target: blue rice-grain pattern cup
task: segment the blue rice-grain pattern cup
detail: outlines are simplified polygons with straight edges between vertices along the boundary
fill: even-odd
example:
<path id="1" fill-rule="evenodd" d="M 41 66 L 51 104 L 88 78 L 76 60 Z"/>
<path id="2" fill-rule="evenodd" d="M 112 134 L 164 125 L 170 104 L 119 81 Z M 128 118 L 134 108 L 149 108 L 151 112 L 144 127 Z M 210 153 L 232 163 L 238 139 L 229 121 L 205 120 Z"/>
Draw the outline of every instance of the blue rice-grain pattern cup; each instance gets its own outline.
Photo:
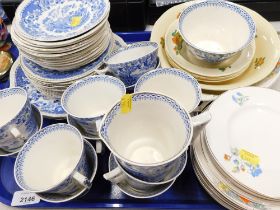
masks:
<path id="1" fill-rule="evenodd" d="M 8 88 L 0 91 L 0 119 L 1 117 L 0 124 L 0 148 L 5 151 L 10 152 L 17 150 L 22 147 L 28 138 L 36 132 L 39 128 L 35 117 L 32 113 L 32 108 L 30 103 L 28 99 L 27 92 L 21 88 L 17 87 L 15 88 Z"/>
<path id="2" fill-rule="evenodd" d="M 53 193 L 70 195 L 75 194 L 78 190 L 91 187 L 91 183 L 88 179 L 89 171 L 89 164 L 87 163 L 85 150 L 84 141 L 79 131 L 74 127 L 70 125 L 61 123 L 48 126 L 34 134 L 26 143 L 18 154 L 14 168 L 14 174 L 16 182 L 21 189 L 36 193 Z"/>
<path id="3" fill-rule="evenodd" d="M 192 53 L 199 59 L 214 63 L 220 62 L 231 57 L 245 48 L 255 39 L 256 27 L 253 19 L 249 13 L 236 4 L 222 0 L 208 0 L 189 5 L 181 14 L 179 20 L 179 31 L 183 39 Z"/>
<path id="4" fill-rule="evenodd" d="M 104 62 L 107 66 L 108 70 L 113 74 L 119 78 L 124 82 L 126 86 L 130 86 L 135 84 L 141 75 L 147 72 L 156 68 L 157 66 L 158 44 L 154 42 L 150 42 L 138 42 L 119 49 L 113 52 L 109 55 L 104 58 Z"/>

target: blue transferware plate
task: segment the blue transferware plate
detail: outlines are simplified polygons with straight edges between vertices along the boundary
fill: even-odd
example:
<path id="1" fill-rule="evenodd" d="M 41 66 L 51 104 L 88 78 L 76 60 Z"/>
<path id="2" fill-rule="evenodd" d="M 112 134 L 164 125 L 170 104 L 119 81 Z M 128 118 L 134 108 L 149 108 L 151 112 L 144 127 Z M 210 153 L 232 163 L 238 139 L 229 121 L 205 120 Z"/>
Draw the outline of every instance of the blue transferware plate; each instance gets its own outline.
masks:
<path id="1" fill-rule="evenodd" d="M 64 82 L 76 80 L 80 78 L 82 78 L 88 75 L 93 73 L 103 62 L 103 58 L 107 55 L 110 50 L 112 46 L 111 47 L 111 43 L 108 48 L 106 50 L 97 60 L 77 69 L 69 71 L 62 71 L 50 70 L 45 68 L 22 56 L 21 59 L 21 65 L 23 65 L 26 72 L 27 70 L 29 75 L 30 74 L 42 81 Z"/>
<path id="2" fill-rule="evenodd" d="M 26 0 L 20 5 L 16 13 L 16 24 L 20 30 L 19 33 L 26 38 L 39 41 L 59 41 L 69 39 L 82 34 L 92 29 L 104 19 L 110 10 L 110 4 L 108 0 Z"/>
<path id="3" fill-rule="evenodd" d="M 55 99 L 51 99 L 41 94 L 30 82 L 24 73 L 22 69 L 19 64 L 19 58 L 14 64 L 10 72 L 10 87 L 14 87 L 18 86 L 24 88 L 28 93 L 29 98 L 32 104 L 38 108 L 43 116 L 47 118 L 55 118 L 59 119 L 61 118 L 65 119 L 67 115 L 63 108 L 62 108 L 60 100 Z M 87 64 L 93 68 L 94 64 L 97 67 L 101 65 L 103 60 L 103 57 L 112 50 L 121 47 L 125 44 L 117 35 L 113 35 L 114 42 L 110 46 L 103 55 L 91 64 Z M 73 75 L 77 76 L 79 74 L 76 72 L 71 75 L 67 72 L 49 71 L 52 73 L 46 74 L 51 78 L 55 78 L 55 76 L 60 75 L 60 79 L 64 78 L 68 78 Z M 80 73 L 85 72 L 81 70 L 76 70 Z M 58 82 L 62 82 L 59 79 Z"/>
<path id="4" fill-rule="evenodd" d="M 49 118 L 66 118 L 66 113 L 62 107 L 61 104 L 60 100 L 54 99 L 50 99 L 43 95 L 33 86 L 25 75 L 22 69 L 19 64 L 19 60 L 17 60 L 12 67 L 11 71 L 10 72 L 10 87 L 20 87 L 24 88 L 27 92 L 31 103 L 38 108 L 43 116 Z"/>

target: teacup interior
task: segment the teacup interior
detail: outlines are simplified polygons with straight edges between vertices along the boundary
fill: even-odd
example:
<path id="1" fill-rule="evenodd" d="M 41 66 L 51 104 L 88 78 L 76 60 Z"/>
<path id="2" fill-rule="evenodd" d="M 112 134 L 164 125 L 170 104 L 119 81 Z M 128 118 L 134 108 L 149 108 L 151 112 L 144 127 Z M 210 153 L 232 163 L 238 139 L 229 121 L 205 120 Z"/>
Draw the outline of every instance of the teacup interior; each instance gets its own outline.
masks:
<path id="1" fill-rule="evenodd" d="M 160 73 L 156 74 L 156 76 L 152 76 L 152 72 L 150 77 L 142 82 L 136 91 L 141 92 L 151 92 L 163 94 L 170 97 L 174 99 L 188 112 L 190 112 L 197 107 L 197 106 L 200 101 L 200 97 L 198 93 L 199 89 L 196 89 L 196 88 L 193 83 L 194 83 L 193 79 L 189 78 L 190 79 L 185 79 L 181 77 L 174 74 L 170 74 Z"/>
<path id="2" fill-rule="evenodd" d="M 28 186 L 29 190 L 38 191 L 43 191 L 48 189 L 56 185 L 61 183 L 64 179 L 68 177 L 74 169 L 79 161 L 81 156 L 82 146 L 81 140 L 79 136 L 75 133 L 70 130 L 64 129 L 59 129 L 49 133 L 46 135 L 42 135 L 37 142 L 33 144 L 29 151 L 27 153 L 23 165 L 22 175 L 26 186 Z"/>
<path id="3" fill-rule="evenodd" d="M 4 125 L 13 119 L 21 110 L 24 106 L 27 100 L 27 98 L 26 94 L 25 94 L 17 93 L 19 94 L 15 94 L 4 96 L 0 95 L 0 114 L 1 118 L 0 123 L 0 127 Z"/>
<path id="4" fill-rule="evenodd" d="M 97 81 L 80 87 L 75 89 L 67 101 L 65 107 L 69 113 L 77 117 L 93 117 L 103 115 L 118 101 L 119 101 L 122 96 L 125 92 L 114 84 L 110 83 L 109 82 L 105 83 L 101 81 Z"/>
<path id="5" fill-rule="evenodd" d="M 189 13 L 184 19 L 182 23 L 182 32 L 187 39 L 191 43 L 195 46 L 201 49 L 211 52 L 221 53 L 238 50 L 240 48 L 246 43 L 249 37 L 250 33 L 248 25 L 244 18 L 235 12 L 227 8 L 221 7 L 216 7 L 210 6 L 196 9 Z"/>
<path id="6" fill-rule="evenodd" d="M 132 106 L 132 111 L 122 115 L 119 111 L 114 117 L 108 129 L 109 143 L 110 145 L 117 154 L 126 159 L 141 164 L 152 164 L 165 161 L 177 155 L 184 147 L 188 142 L 190 135 L 190 129 L 186 129 L 183 120 L 176 110 L 172 109 L 169 105 L 160 101 L 143 100 L 139 101 L 133 101 Z"/>
<path id="7" fill-rule="evenodd" d="M 107 63 L 110 64 L 114 64 L 123 63 L 135 60 L 144 56 L 154 51 L 155 49 L 155 47 L 153 46 L 149 46 L 149 45 L 147 46 L 141 46 L 130 48 L 120 51 L 114 55 L 109 59 Z"/>

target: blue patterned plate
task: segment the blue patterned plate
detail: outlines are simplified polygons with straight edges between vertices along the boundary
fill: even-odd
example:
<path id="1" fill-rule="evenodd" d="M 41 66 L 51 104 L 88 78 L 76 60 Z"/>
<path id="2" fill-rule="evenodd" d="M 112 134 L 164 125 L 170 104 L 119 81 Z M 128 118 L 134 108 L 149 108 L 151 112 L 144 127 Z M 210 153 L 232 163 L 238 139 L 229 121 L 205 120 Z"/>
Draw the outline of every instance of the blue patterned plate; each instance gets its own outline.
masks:
<path id="1" fill-rule="evenodd" d="M 110 50 L 112 44 L 110 44 L 104 53 L 96 60 L 95 61 L 88 64 L 87 65 L 71 71 L 59 71 L 51 70 L 44 68 L 30 60 L 22 56 L 21 59 L 21 65 L 25 66 L 24 67 L 24 70 L 28 72 L 28 74 L 32 75 L 36 78 L 41 81 L 56 82 L 64 82 L 76 80 L 80 78 L 82 78 L 88 75 L 93 73 L 102 63 L 103 59 L 107 54 Z"/>
<path id="2" fill-rule="evenodd" d="M 16 13 L 16 24 L 19 26 L 20 32 L 23 36 L 29 39 L 41 41 L 57 41 L 69 39 L 82 34 L 97 26 L 107 15 L 110 9 L 110 5 L 108 0 L 33 0 L 26 0 L 20 5 Z"/>
<path id="3" fill-rule="evenodd" d="M 10 86 L 12 87 L 16 87 L 18 86 L 24 88 L 28 93 L 29 98 L 32 104 L 39 109 L 41 113 L 44 117 L 51 118 L 66 118 L 66 114 L 64 110 L 61 105 L 60 100 L 58 100 L 50 99 L 44 96 L 31 84 L 30 83 L 28 79 L 25 75 L 22 69 L 19 64 L 19 60 L 17 60 L 14 64 L 10 72 Z"/>

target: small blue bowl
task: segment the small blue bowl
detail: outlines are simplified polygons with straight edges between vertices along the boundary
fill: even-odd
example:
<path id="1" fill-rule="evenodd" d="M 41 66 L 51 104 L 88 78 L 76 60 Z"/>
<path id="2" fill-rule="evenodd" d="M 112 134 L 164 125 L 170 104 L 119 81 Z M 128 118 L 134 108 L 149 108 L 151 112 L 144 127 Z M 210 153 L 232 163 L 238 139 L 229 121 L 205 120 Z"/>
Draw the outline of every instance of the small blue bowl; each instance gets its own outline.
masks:
<path id="1" fill-rule="evenodd" d="M 126 86 L 130 86 L 135 84 L 138 79 L 146 72 L 156 68 L 157 66 L 158 44 L 154 42 L 138 42 L 119 49 L 113 52 L 109 55 L 104 58 L 104 62 L 107 66 L 110 72 L 119 78 L 124 82 Z"/>

